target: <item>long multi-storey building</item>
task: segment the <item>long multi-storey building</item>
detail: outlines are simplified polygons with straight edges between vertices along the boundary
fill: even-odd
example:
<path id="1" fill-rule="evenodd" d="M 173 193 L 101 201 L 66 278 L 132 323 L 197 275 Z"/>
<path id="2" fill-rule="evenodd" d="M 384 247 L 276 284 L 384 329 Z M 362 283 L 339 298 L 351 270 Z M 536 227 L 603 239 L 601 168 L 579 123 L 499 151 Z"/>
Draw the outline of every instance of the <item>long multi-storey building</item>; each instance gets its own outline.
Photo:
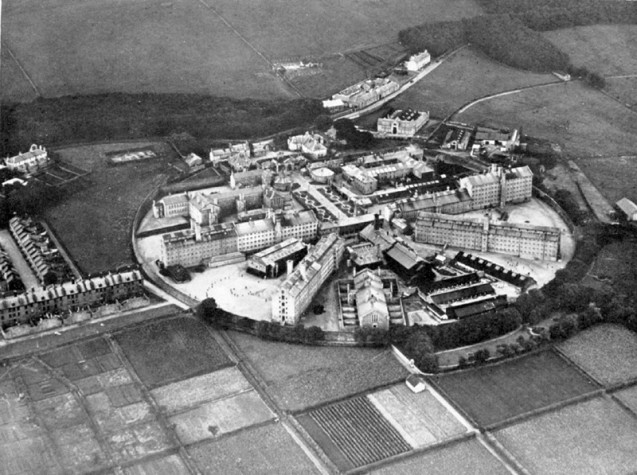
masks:
<path id="1" fill-rule="evenodd" d="M 280 323 L 293 325 L 298 323 L 301 315 L 309 305 L 321 286 L 338 266 L 344 253 L 344 241 L 336 234 L 332 233 L 321 238 L 318 242 L 285 280 L 279 289 L 272 297 L 272 321 Z"/>
<path id="2" fill-rule="evenodd" d="M 44 147 L 32 144 L 28 152 L 22 153 L 12 157 L 7 157 L 4 162 L 8 169 L 25 173 L 35 170 L 48 164 L 50 160 L 47 152 Z"/>
<path id="3" fill-rule="evenodd" d="M 414 241 L 430 244 L 443 245 L 497 253 L 509 254 L 528 259 L 550 260 L 554 261 L 558 259 L 560 254 L 560 239 L 561 233 L 558 228 L 534 226 L 524 224 L 502 223 L 492 223 L 486 218 L 482 220 L 465 218 L 449 215 L 421 212 L 416 221 Z"/>
<path id="4" fill-rule="evenodd" d="M 394 135 L 404 137 L 412 137 L 426 124 L 429 119 L 429 113 L 408 109 L 406 110 L 397 110 L 390 113 L 383 117 L 377 119 L 377 131 L 382 134 Z"/>
<path id="5" fill-rule="evenodd" d="M 398 83 L 392 80 L 386 78 L 382 79 L 371 79 L 359 82 L 347 88 L 332 96 L 333 100 L 340 100 L 350 108 L 355 109 L 363 108 L 374 103 L 398 90 L 400 87 Z"/>
<path id="6" fill-rule="evenodd" d="M 101 276 L 79 281 L 67 282 L 42 288 L 37 288 L 25 293 L 0 299 L 0 323 L 5 327 L 27 322 L 32 319 L 41 317 L 48 313 L 60 313 L 74 308 L 90 306 L 104 302 L 123 299 L 138 295 L 143 292 L 143 278 L 139 270 L 131 270 L 123 272 Z"/>

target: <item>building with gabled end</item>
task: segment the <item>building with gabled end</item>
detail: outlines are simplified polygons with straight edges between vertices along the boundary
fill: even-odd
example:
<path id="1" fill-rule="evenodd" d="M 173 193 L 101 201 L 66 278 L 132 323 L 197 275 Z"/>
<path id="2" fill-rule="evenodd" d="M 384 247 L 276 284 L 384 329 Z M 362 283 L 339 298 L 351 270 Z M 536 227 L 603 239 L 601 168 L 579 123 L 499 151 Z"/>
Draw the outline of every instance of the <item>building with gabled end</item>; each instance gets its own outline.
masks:
<path id="1" fill-rule="evenodd" d="M 272 296 L 272 312 L 271 317 L 272 321 L 282 324 L 295 325 L 299 322 L 301 315 L 305 311 L 320 288 L 338 266 L 344 253 L 344 242 L 335 232 L 322 237 L 316 245 L 310 249 L 308 253 Z"/>
<path id="2" fill-rule="evenodd" d="M 372 104 L 400 89 L 399 83 L 387 78 L 378 78 L 361 81 L 347 88 L 332 96 L 332 100 L 340 100 L 351 109 L 360 109 Z"/>
<path id="3" fill-rule="evenodd" d="M 621 213 L 622 213 L 622 217 L 628 221 L 637 221 L 637 205 L 626 197 L 625 197 L 616 202 L 616 206 Z"/>
<path id="4" fill-rule="evenodd" d="M 405 68 L 409 71 L 419 71 L 423 68 L 430 63 L 431 59 L 430 53 L 426 50 L 422 52 L 417 54 L 412 55 L 405 63 Z"/>
<path id="5" fill-rule="evenodd" d="M 383 284 L 381 277 L 369 269 L 367 269 L 354 276 L 354 283 L 357 315 L 359 320 L 359 325 L 362 327 L 378 328 L 388 330 L 390 321 L 388 307 Z"/>
<path id="6" fill-rule="evenodd" d="M 405 110 L 398 110 L 391 112 L 385 116 L 377 119 L 377 131 L 382 134 L 404 137 L 412 137 L 426 124 L 429 119 L 429 113 L 425 112 L 415 111 L 411 109 Z"/>
<path id="7" fill-rule="evenodd" d="M 88 279 L 49 286 L 45 288 L 36 288 L 21 294 L 0 299 L 0 324 L 4 327 L 27 322 L 32 319 L 41 317 L 48 313 L 59 313 L 80 307 L 84 307 L 115 300 L 120 300 L 139 295 L 143 292 L 143 278 L 141 272 L 136 269 L 128 271 L 94 277 Z"/>
<path id="8" fill-rule="evenodd" d="M 44 147 L 32 144 L 28 152 L 22 153 L 12 157 L 7 157 L 4 161 L 6 166 L 9 170 L 22 172 L 23 173 L 29 173 L 45 166 L 50 162 L 47 151 Z"/>
<path id="9" fill-rule="evenodd" d="M 282 242 L 258 252 L 250 257 L 247 262 L 247 271 L 260 277 L 275 278 L 285 272 L 291 273 L 294 266 L 307 254 L 307 245 L 297 238 L 289 238 Z"/>
<path id="10" fill-rule="evenodd" d="M 327 155 L 327 148 L 325 145 L 325 139 L 319 134 L 315 134 L 308 132 L 302 135 L 292 136 L 288 138 L 288 149 L 291 151 L 300 151 L 305 154 L 309 155 L 313 158 L 319 158 Z"/>

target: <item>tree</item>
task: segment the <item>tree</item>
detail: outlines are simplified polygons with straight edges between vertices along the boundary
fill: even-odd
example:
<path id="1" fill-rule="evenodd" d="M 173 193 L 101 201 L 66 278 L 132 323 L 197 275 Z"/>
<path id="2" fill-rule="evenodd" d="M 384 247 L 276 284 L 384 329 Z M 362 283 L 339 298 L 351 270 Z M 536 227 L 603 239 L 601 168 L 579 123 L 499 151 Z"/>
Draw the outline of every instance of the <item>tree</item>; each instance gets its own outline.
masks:
<path id="1" fill-rule="evenodd" d="M 51 271 L 48 271 L 43 277 L 43 282 L 45 286 L 57 284 L 58 282 L 58 276 L 55 272 Z"/>
<path id="2" fill-rule="evenodd" d="M 433 353 L 434 349 L 430 338 L 425 331 L 419 329 L 413 331 L 406 340 L 404 349 L 406 354 L 410 357 L 416 360 L 419 355 L 430 353 Z"/>

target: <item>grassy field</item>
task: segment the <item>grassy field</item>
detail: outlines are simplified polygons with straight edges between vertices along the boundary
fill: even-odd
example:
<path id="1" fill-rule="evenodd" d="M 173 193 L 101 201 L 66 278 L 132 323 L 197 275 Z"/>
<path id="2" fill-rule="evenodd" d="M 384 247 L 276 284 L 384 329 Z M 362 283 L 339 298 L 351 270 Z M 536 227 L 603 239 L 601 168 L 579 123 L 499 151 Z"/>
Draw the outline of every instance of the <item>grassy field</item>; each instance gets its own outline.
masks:
<path id="1" fill-rule="evenodd" d="M 393 382 L 401 381 L 407 376 L 407 372 L 388 351 L 356 348 L 322 347 L 309 347 L 264 341 L 246 334 L 230 332 L 230 336 L 267 383 L 270 391 L 282 408 L 294 411 L 301 410 L 319 404 L 335 400 Z"/>
<path id="2" fill-rule="evenodd" d="M 457 120 L 470 123 L 489 124 L 512 127 L 522 127 L 526 135 L 541 137 L 562 145 L 564 152 L 574 157 L 613 156 L 634 153 L 634 142 L 637 137 L 637 130 L 634 126 L 635 114 L 601 93 L 576 82 L 534 89 L 481 102 L 456 116 Z"/>
<path id="3" fill-rule="evenodd" d="M 566 407 L 556 412 L 548 413 L 497 432 L 496 437 L 530 473 L 568 474 L 633 473 L 637 470 L 637 419 L 629 415 L 615 403 L 605 398 L 596 398 L 579 404 Z"/>
<path id="4" fill-rule="evenodd" d="M 601 383 L 608 386 L 628 381 L 637 378 L 637 335 L 623 326 L 608 324 L 602 324 L 586 330 L 560 344 L 559 349 L 572 361 Z"/>
<path id="5" fill-rule="evenodd" d="M 59 204 L 47 211 L 45 217 L 83 272 L 92 273 L 109 270 L 117 266 L 133 263 L 130 241 L 130 229 L 134 215 L 146 195 L 163 182 L 167 175 L 173 172 L 167 165 L 173 158 L 173 153 L 166 144 L 158 143 L 152 144 L 160 154 L 160 158 L 125 165 L 115 166 L 109 165 L 104 154 L 109 151 L 133 148 L 148 143 L 125 143 L 119 144 L 85 146 L 62 149 L 58 151 L 63 161 L 92 172 L 86 179 L 88 183 L 65 199 Z"/>
<path id="6" fill-rule="evenodd" d="M 124 468 L 124 475 L 153 475 L 159 473 L 166 473 L 172 475 L 189 475 L 190 472 L 178 454 L 173 454 L 128 467 Z"/>
<path id="7" fill-rule="evenodd" d="M 405 384 L 401 384 L 367 395 L 368 399 L 385 415 L 392 424 L 397 427 L 405 439 L 415 448 L 423 447 L 466 432 L 466 428 L 428 391 L 415 394 L 409 390 Z"/>
<path id="8" fill-rule="evenodd" d="M 486 448 L 475 439 L 471 439 L 466 441 L 455 443 L 449 446 L 423 453 L 406 459 L 371 472 L 380 475 L 410 475 L 416 473 L 425 473 L 429 475 L 465 474 L 482 475 L 502 475 L 510 473 Z"/>
<path id="9" fill-rule="evenodd" d="M 116 338 L 141 380 L 150 388 L 156 387 L 219 369 L 230 364 L 230 361 L 219 345 L 215 342 L 201 322 L 190 318 L 178 317 L 116 334 Z"/>
<path id="10" fill-rule="evenodd" d="M 516 416 L 592 391 L 597 388 L 595 384 L 569 365 L 560 357 L 551 351 L 545 351 L 500 364 L 479 368 L 474 370 L 436 377 L 434 381 L 442 388 L 449 397 L 453 401 L 481 426 L 487 426 L 499 423 Z"/>
<path id="11" fill-rule="evenodd" d="M 526 86 L 556 81 L 555 77 L 549 74 L 541 74 L 524 71 L 505 66 L 494 61 L 475 49 L 465 48 L 455 54 L 430 74 L 391 103 L 391 106 L 397 109 L 410 107 L 414 109 L 428 111 L 435 117 L 445 117 L 466 103 L 483 96 Z"/>
<path id="12" fill-rule="evenodd" d="M 192 446 L 187 449 L 196 464 L 203 473 L 222 473 L 228 475 L 241 475 L 249 473 L 275 473 L 283 475 L 302 474 L 315 474 L 319 472 L 284 428 L 281 424 L 276 423 L 248 430 L 214 441 Z"/>
<path id="13" fill-rule="evenodd" d="M 545 37 L 563 51 L 569 55 L 573 64 L 577 66 L 583 66 L 590 70 L 606 76 L 637 74 L 637 43 L 635 39 L 637 32 L 637 25 L 594 25 L 550 31 L 543 33 Z"/>
<path id="14" fill-rule="evenodd" d="M 180 92 L 205 93 L 223 96 L 271 98 L 290 97 L 291 93 L 271 72 L 269 65 L 226 26 L 220 18 L 198 1 L 166 2 L 159 0 L 144 0 L 140 2 L 129 2 L 89 0 L 80 4 L 67 0 L 43 4 L 34 1 L 14 2 L 5 6 L 3 17 L 3 41 L 9 46 L 45 97 L 117 91 L 122 92 Z M 6 96 L 3 89 L 3 99 L 20 99 L 19 95 Z M 261 17 L 253 16 L 252 20 L 258 23 Z"/>
<path id="15" fill-rule="evenodd" d="M 606 84 L 605 91 L 610 95 L 634 110 L 637 105 L 637 76 L 623 78 L 619 77 L 606 79 Z"/>
<path id="16" fill-rule="evenodd" d="M 600 158 L 581 160 L 578 161 L 578 165 L 608 200 L 614 203 L 623 197 L 627 197 L 632 200 L 637 202 L 637 188 L 634 183 L 637 183 L 637 158 L 634 151 L 631 154 L 633 158 L 624 157 Z"/>
<path id="17" fill-rule="evenodd" d="M 27 102 L 35 99 L 37 95 L 20 70 L 17 64 L 8 52 L 3 43 L 0 55 L 0 62 L 2 65 L 0 72 L 0 100 L 6 100 L 20 102 Z"/>
<path id="18" fill-rule="evenodd" d="M 636 414 L 637 414 L 637 386 L 634 386 L 618 391 L 613 394 L 616 397 L 622 402 Z"/>

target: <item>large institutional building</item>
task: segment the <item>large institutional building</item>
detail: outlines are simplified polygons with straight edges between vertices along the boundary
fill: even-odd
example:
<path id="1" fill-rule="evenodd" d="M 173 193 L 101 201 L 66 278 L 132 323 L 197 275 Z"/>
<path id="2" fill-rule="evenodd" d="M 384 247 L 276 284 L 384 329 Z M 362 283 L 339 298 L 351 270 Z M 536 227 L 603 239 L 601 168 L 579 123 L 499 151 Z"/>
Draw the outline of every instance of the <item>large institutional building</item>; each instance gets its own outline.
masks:
<path id="1" fill-rule="evenodd" d="M 334 232 L 321 238 L 318 243 L 314 246 L 282 284 L 278 291 L 272 296 L 272 321 L 284 324 L 296 325 L 301 315 L 309 305 L 321 286 L 338 266 L 344 253 L 344 241 Z"/>
<path id="2" fill-rule="evenodd" d="M 508 223 L 491 223 L 487 218 L 483 220 L 466 218 L 449 215 L 421 212 L 416 220 L 414 241 L 423 243 L 456 247 L 482 251 L 514 255 L 527 259 L 549 260 L 554 261 L 558 259 L 560 254 L 560 230 L 557 228 Z"/>
<path id="3" fill-rule="evenodd" d="M 397 202 L 396 206 L 403 218 L 413 220 L 421 212 L 430 212 L 452 214 L 458 214 L 478 209 L 493 207 L 501 207 L 509 203 L 518 203 L 530 200 L 532 196 L 532 184 L 533 174 L 528 166 L 506 169 L 494 165 L 488 172 L 461 178 L 458 182 L 459 189 L 426 194 L 417 198 L 410 198 Z"/>
<path id="4" fill-rule="evenodd" d="M 349 87 L 332 96 L 332 100 L 340 100 L 348 107 L 352 109 L 360 109 L 372 104 L 398 90 L 400 87 L 398 83 L 390 79 L 384 78 L 371 79 L 360 82 Z"/>
<path id="5" fill-rule="evenodd" d="M 11 326 L 15 324 L 25 323 L 34 318 L 38 318 L 48 313 L 58 313 L 75 308 L 93 305 L 108 301 L 128 298 L 140 294 L 143 290 L 143 278 L 139 270 L 132 270 L 73 282 L 68 282 L 44 288 L 37 288 L 22 294 L 0 299 L 0 323 L 4 326 Z"/>
<path id="6" fill-rule="evenodd" d="M 429 119 L 429 112 L 424 112 L 416 111 L 409 109 L 407 110 L 396 110 L 377 120 L 377 131 L 382 134 L 393 135 L 403 137 L 412 137 L 426 124 Z"/>

